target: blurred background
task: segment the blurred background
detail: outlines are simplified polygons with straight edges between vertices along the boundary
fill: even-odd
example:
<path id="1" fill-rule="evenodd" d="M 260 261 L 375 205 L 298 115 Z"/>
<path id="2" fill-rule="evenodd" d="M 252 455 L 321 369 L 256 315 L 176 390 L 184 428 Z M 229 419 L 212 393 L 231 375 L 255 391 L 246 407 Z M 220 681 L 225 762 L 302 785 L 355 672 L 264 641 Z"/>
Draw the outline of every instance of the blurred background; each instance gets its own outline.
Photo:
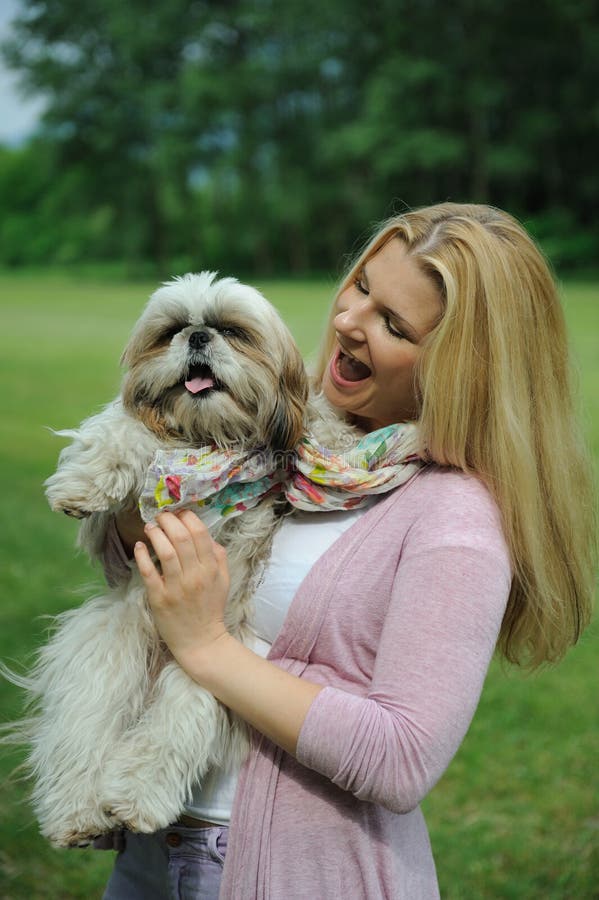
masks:
<path id="1" fill-rule="evenodd" d="M 119 354 L 147 297 L 161 279 L 190 270 L 209 268 L 252 281 L 279 307 L 307 357 L 314 351 L 339 272 L 379 221 L 404 209 L 442 200 L 489 202 L 516 214 L 539 241 L 557 274 L 569 328 L 584 420 L 596 461 L 599 455 L 599 8 L 596 0 L 393 0 L 284 0 L 163 0 L 0 0 L 0 422 L 0 462 L 5 480 L 0 515 L 0 659 L 19 668 L 46 637 L 48 618 L 101 588 L 102 576 L 74 551 L 77 524 L 48 510 L 42 489 L 63 443 L 45 427 L 72 427 L 106 403 L 119 389 Z M 453 763 L 424 803 L 444 899 L 583 900 L 599 897 L 599 705 L 597 701 L 597 628 L 595 624 L 559 667 L 528 677 L 493 662 L 473 725 Z M 99 898 L 113 861 L 110 853 L 54 850 L 40 838 L 27 798 L 28 786 L 13 773 L 23 754 L 3 750 L 0 754 L 0 900 Z M 0 680 L 1 721 L 21 714 L 20 692 Z"/>
<path id="2" fill-rule="evenodd" d="M 381 0 L 369 4 L 359 0 L 227 0 L 172 0 L 163 3 L 105 0 L 4 0 L 5 61 L 41 117 L 30 132 L 18 120 L 2 122 L 4 146 L 0 155 L 0 262 L 9 266 L 120 260 L 135 272 L 141 264 L 163 272 L 208 266 L 258 274 L 323 272 L 332 269 L 371 223 L 404 208 L 447 199 L 491 202 L 523 218 L 561 270 L 595 266 L 599 247 L 597 137 L 599 122 L 599 18 L 596 0 L 453 0 Z"/>

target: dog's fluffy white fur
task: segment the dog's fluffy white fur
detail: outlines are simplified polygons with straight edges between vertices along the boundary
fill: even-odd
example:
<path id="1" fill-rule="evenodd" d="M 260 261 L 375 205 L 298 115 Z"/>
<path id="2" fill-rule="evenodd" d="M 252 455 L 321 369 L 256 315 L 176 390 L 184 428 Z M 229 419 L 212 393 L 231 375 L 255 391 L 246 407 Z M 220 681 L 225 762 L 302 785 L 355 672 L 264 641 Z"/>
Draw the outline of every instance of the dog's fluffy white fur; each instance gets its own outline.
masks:
<path id="1" fill-rule="evenodd" d="M 17 681 L 26 689 L 34 711 L 19 730 L 31 746 L 28 762 L 34 777 L 33 801 L 43 834 L 59 847 L 87 842 L 90 837 L 123 825 L 134 831 L 152 832 L 177 820 L 193 786 L 211 765 L 228 766 L 246 753 L 245 726 L 183 672 L 161 642 L 147 607 L 143 582 L 134 567 L 128 582 L 59 616 L 51 640 L 39 652 L 33 672 Z M 301 356 L 278 314 L 259 292 L 232 279 L 219 279 L 212 272 L 178 278 L 155 291 L 134 330 L 122 358 L 127 368 L 120 396 L 99 414 L 85 420 L 77 430 L 58 432 L 73 439 L 60 455 L 58 470 L 45 483 L 51 508 L 83 518 L 79 542 L 95 558 L 101 554 L 108 520 L 117 510 L 135 505 L 155 451 L 166 446 L 192 447 L 210 443 L 229 448 L 291 450 L 307 426 L 324 444 L 338 448 L 348 445 L 354 432 L 318 398 L 308 399 L 308 382 Z M 268 556 L 275 527 L 285 509 L 283 501 L 270 496 L 252 510 L 216 526 L 212 535 L 227 547 L 232 584 L 226 611 L 226 626 L 242 640 L 247 636 L 249 603 L 260 569 Z"/>

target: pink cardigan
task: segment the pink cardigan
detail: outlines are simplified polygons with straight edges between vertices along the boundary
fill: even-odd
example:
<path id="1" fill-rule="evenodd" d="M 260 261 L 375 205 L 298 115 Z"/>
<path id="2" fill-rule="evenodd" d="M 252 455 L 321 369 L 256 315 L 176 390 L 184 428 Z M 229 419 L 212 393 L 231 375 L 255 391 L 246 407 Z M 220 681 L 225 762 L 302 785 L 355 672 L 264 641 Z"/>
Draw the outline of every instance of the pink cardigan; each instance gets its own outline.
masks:
<path id="1" fill-rule="evenodd" d="M 221 900 L 314 900 L 396 898 L 403 900 L 431 900 L 439 895 L 428 835 L 419 804 L 447 768 L 467 730 L 476 707 L 504 613 L 511 582 L 510 563 L 497 508 L 484 486 L 476 479 L 448 469 L 429 467 L 368 511 L 319 559 L 302 583 L 268 657 L 280 667 L 327 687 L 314 699 L 300 733 L 296 760 L 256 733 L 253 749 L 243 768 L 235 802 L 220 896 Z"/>

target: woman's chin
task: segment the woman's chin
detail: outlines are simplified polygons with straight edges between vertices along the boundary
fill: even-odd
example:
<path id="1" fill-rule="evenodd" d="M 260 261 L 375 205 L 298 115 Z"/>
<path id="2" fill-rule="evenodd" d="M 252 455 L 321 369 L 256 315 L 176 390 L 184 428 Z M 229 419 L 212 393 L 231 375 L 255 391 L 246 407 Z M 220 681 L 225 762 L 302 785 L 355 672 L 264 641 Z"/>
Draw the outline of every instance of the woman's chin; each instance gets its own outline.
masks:
<path id="1" fill-rule="evenodd" d="M 327 372 L 322 379 L 322 391 L 327 400 L 333 407 L 347 416 L 349 420 L 365 431 L 371 430 L 368 424 L 368 418 L 364 416 L 356 406 L 354 399 L 348 396 L 342 391 L 338 389 Z"/>

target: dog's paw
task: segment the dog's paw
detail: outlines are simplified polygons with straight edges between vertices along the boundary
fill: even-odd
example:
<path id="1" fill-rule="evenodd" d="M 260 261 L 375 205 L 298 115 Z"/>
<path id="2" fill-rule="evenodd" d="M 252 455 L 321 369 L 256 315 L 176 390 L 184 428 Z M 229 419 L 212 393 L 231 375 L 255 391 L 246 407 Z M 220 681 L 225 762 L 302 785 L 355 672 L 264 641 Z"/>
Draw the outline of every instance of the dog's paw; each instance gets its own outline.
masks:
<path id="1" fill-rule="evenodd" d="M 81 520 L 87 518 L 91 515 L 91 510 L 85 510 L 72 506 L 52 506 L 52 510 L 55 512 L 63 512 L 70 517 L 72 517 Z"/>
<path id="2" fill-rule="evenodd" d="M 177 819 L 181 812 L 180 808 L 169 805 L 168 810 L 163 808 L 158 812 L 143 805 L 132 802 L 124 802 L 105 807 L 106 812 L 111 814 L 118 823 L 129 831 L 139 833 L 153 833 L 166 827 Z"/>
<path id="3" fill-rule="evenodd" d="M 103 803 L 103 814 L 132 832 L 145 833 L 153 833 L 160 829 L 164 828 L 176 821 L 182 811 L 183 803 L 178 801 L 169 793 L 150 788 L 147 792 L 147 796 L 134 798 L 123 798 L 119 801 Z"/>
<path id="4" fill-rule="evenodd" d="M 84 848 L 90 846 L 96 838 L 100 836 L 98 833 L 89 833 L 86 831 L 74 831 L 63 834 L 57 839 L 51 837 L 51 843 L 58 848 Z"/>
<path id="5" fill-rule="evenodd" d="M 82 848 L 88 846 L 98 837 L 119 827 L 119 823 L 110 817 L 101 815 L 86 822 L 81 819 L 75 820 L 66 820 L 50 823 L 46 822 L 42 828 L 42 833 L 50 842 L 54 846 L 58 848 Z"/>
<path id="6" fill-rule="evenodd" d="M 46 481 L 46 496 L 52 510 L 56 512 L 62 512 L 74 518 L 81 519 L 88 517 L 95 512 L 107 511 L 114 507 L 116 503 L 115 498 L 110 496 L 93 483 L 88 481 L 70 480 L 66 483 L 59 482 L 56 476 Z"/>

